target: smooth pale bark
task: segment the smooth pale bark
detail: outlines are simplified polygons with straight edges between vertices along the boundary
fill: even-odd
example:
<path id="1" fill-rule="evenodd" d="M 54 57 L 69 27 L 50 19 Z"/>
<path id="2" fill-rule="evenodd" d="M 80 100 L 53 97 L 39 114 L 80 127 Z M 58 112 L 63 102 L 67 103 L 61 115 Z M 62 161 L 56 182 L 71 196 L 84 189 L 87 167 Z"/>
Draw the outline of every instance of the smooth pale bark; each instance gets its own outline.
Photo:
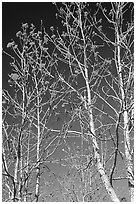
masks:
<path id="1" fill-rule="evenodd" d="M 115 48 L 115 57 L 117 72 L 118 74 L 120 87 L 122 100 L 123 104 L 123 108 L 124 112 L 123 114 L 124 124 L 124 141 L 125 151 L 126 163 L 126 167 L 128 182 L 128 186 L 130 194 L 131 200 L 133 203 L 134 199 L 134 183 L 133 166 L 131 152 L 130 142 L 129 127 L 129 120 L 128 113 L 126 109 L 126 101 L 125 92 L 123 88 L 124 87 L 123 84 L 122 66 L 121 63 L 121 53 L 120 40 L 121 38 L 119 34 L 119 29 L 118 25 L 116 25 L 115 30 L 116 40 L 117 48 Z M 119 8 L 118 11 L 119 13 Z M 118 12 L 117 15 L 118 17 Z"/>
<path id="2" fill-rule="evenodd" d="M 15 186 L 13 198 L 13 201 L 16 201 L 17 190 L 18 176 L 17 174 L 18 170 L 19 163 L 18 156 L 17 156 L 15 164 L 14 173 L 14 180 Z"/>
<path id="3" fill-rule="evenodd" d="M 29 170 L 29 164 L 30 150 L 30 143 L 31 135 L 29 130 L 28 142 L 27 147 L 27 152 L 26 165 L 26 176 L 28 176 Z M 24 202 L 27 202 L 27 194 L 28 182 L 28 178 L 26 178 L 24 189 L 25 193 L 24 198 Z M 31 123 L 29 127 L 30 129 L 31 131 Z"/>
<path id="4" fill-rule="evenodd" d="M 22 168 L 23 170 L 22 159 L 22 143 L 21 145 L 22 135 L 23 128 L 25 121 L 25 116 L 26 118 L 25 111 L 25 88 L 23 85 L 23 92 L 22 90 L 23 94 L 23 100 L 22 115 L 22 120 L 20 132 L 18 143 L 19 143 L 18 149 L 19 153 L 19 171 L 20 175 L 19 180 L 19 186 L 18 191 L 19 189 L 18 197 L 19 201 L 21 201 L 22 195 L 22 185 L 23 175 Z M 23 66 L 21 67 L 25 67 L 25 63 L 24 66 L 22 65 Z"/>
<path id="5" fill-rule="evenodd" d="M 93 108 L 89 108 L 90 125 L 90 131 L 92 136 L 91 136 L 92 138 L 91 139 L 93 144 L 94 154 L 95 159 L 97 164 L 97 169 L 100 174 L 102 180 L 108 193 L 109 194 L 112 201 L 116 202 L 120 202 L 114 190 L 111 185 L 108 177 L 106 173 L 102 163 L 101 160 L 99 151 L 99 147 L 95 136 L 95 131 L 93 119 L 92 109 Z M 88 98 L 88 103 L 90 106 L 91 107 L 91 92 L 89 87 L 88 78 L 88 73 L 86 69 L 86 83 Z"/>
<path id="6" fill-rule="evenodd" d="M 25 113 L 25 88 L 23 85 L 22 94 L 22 117 L 21 126 L 18 138 L 18 142 L 16 154 L 16 160 L 15 164 L 14 177 L 16 189 L 16 196 L 19 202 L 20 200 L 21 202 L 22 196 L 22 183 L 23 175 L 22 168 L 23 170 L 22 163 L 22 143 L 21 145 L 22 135 L 23 127 L 25 120 L 25 116 L 26 118 Z M 22 66 L 22 70 L 24 66 L 23 65 L 23 59 L 21 62 Z"/>
<path id="7" fill-rule="evenodd" d="M 130 137 L 128 127 L 129 129 L 129 123 L 128 112 L 126 111 L 125 110 L 123 115 L 124 123 L 124 140 L 125 152 L 126 162 L 126 166 L 128 182 L 128 186 L 131 198 L 131 201 L 134 201 L 134 183 L 133 170 L 133 166 L 131 154 L 130 141 Z M 124 109 L 126 108 L 125 105 L 125 96 L 123 88 L 123 82 L 121 74 L 119 74 L 120 84 L 121 93 L 123 102 Z M 120 48 L 118 45 L 118 64 L 120 65 L 119 68 L 119 73 L 121 73 L 121 69 L 120 56 Z"/>
<path id="8" fill-rule="evenodd" d="M 87 94 L 88 110 L 90 123 L 90 127 L 89 128 L 92 136 L 91 137 L 91 141 L 89 141 L 93 143 L 93 145 L 94 155 L 97 166 L 97 169 L 100 174 L 102 180 L 108 193 L 110 196 L 111 200 L 115 202 L 119 202 L 119 200 L 115 192 L 110 183 L 109 179 L 101 162 L 99 150 L 98 144 L 95 135 L 95 131 L 93 119 L 91 103 L 91 92 L 89 84 L 88 73 L 87 65 L 86 50 L 86 44 L 83 29 L 81 15 L 80 5 L 79 8 L 79 18 L 80 26 L 82 37 L 84 44 L 84 59 L 85 77 L 86 88 Z"/>
<path id="9" fill-rule="evenodd" d="M 114 190 L 111 185 L 108 177 L 106 173 L 102 163 L 101 160 L 100 155 L 99 148 L 95 135 L 94 125 L 92 113 L 92 109 L 90 109 L 90 131 L 92 134 L 91 139 L 93 144 L 94 154 L 95 160 L 97 165 L 97 169 L 103 182 L 106 189 L 110 197 L 113 202 L 120 202 Z M 90 91 L 89 92 L 90 94 Z"/>
<path id="10" fill-rule="evenodd" d="M 128 186 L 130 194 L 131 202 L 134 202 L 134 181 L 133 166 L 131 153 L 130 144 L 130 137 L 128 129 L 128 114 L 126 110 L 124 113 L 124 138 L 125 148 L 126 164 L 127 174 L 128 182 Z"/>
<path id="11" fill-rule="evenodd" d="M 39 162 L 40 154 L 39 156 L 40 150 L 40 118 L 39 103 L 39 97 L 38 84 L 36 79 L 36 75 L 35 78 L 36 87 L 37 95 L 37 154 L 36 152 L 37 156 L 37 162 L 36 177 L 36 187 L 35 194 L 36 202 L 38 202 L 39 196 L 40 180 L 40 167 Z"/>

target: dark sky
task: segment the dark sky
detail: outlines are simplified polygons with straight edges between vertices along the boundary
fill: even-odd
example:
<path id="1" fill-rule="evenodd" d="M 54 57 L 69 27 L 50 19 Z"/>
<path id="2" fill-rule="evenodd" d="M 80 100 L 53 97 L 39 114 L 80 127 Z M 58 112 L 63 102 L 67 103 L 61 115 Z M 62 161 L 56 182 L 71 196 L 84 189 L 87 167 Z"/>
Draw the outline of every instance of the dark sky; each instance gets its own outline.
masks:
<path id="1" fill-rule="evenodd" d="M 47 28 L 48 27 L 54 24 L 55 16 L 55 12 L 56 10 L 54 5 L 50 2 L 44 2 L 46 3 L 40 2 L 16 2 L 3 2 L 2 5 L 2 28 L 3 46 L 5 46 L 10 39 L 14 37 L 15 37 L 15 33 L 20 29 L 22 23 L 33 23 L 37 28 L 37 26 L 40 27 L 40 21 L 43 20 L 44 24 Z"/>
<path id="2" fill-rule="evenodd" d="M 37 27 L 35 28 L 40 29 L 41 19 L 43 23 L 49 33 L 48 29 L 53 25 L 57 25 L 56 16 L 55 18 L 56 9 L 54 5 L 50 2 L 3 2 L 2 5 L 2 44 L 3 50 L 7 51 L 8 52 L 11 50 L 7 49 L 7 45 L 11 40 L 12 39 L 17 40 L 16 35 L 17 32 L 21 29 L 21 25 L 22 23 L 26 23 L 30 24 L 32 23 Z M 8 74 L 11 73 L 11 68 L 9 64 L 9 59 L 11 59 L 4 54 L 3 53 L 2 64 L 3 62 L 2 77 L 2 84 L 3 88 L 10 88 L 7 84 L 8 78 Z"/>
<path id="3" fill-rule="evenodd" d="M 35 28 L 40 29 L 41 19 L 43 22 L 43 24 L 46 29 L 47 33 L 50 33 L 50 27 L 53 26 L 59 27 L 59 31 L 62 27 L 60 19 L 58 20 L 57 20 L 55 15 L 57 11 L 55 7 L 52 3 L 53 2 L 3 2 L 2 5 L 2 44 L 3 50 L 7 51 L 9 54 L 10 50 L 11 49 L 7 49 L 7 45 L 11 40 L 12 39 L 16 41 L 17 41 L 16 34 L 21 28 L 21 23 L 26 23 L 30 24 L 32 23 L 37 27 Z M 3 78 L 2 82 L 3 88 L 9 88 L 7 84 L 8 78 L 8 74 L 11 73 L 11 68 L 9 64 L 9 62 L 10 58 L 4 54 L 3 55 L 2 61 L 3 63 L 3 72 L 2 74 Z M 94 4 L 92 3 L 91 5 L 92 10 L 94 10 L 92 7 Z"/>

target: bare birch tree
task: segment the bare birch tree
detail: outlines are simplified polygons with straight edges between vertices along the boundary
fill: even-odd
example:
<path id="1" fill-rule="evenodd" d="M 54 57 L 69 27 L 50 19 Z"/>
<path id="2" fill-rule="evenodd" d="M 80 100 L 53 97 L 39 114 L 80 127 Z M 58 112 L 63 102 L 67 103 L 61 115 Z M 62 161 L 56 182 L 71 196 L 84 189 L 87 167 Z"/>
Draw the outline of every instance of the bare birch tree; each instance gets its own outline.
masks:
<path id="1" fill-rule="evenodd" d="M 111 77 L 113 78 L 113 83 L 107 83 L 113 90 L 117 92 L 118 96 L 119 107 L 119 111 L 117 119 L 116 134 L 116 148 L 117 150 L 115 154 L 114 165 L 111 174 L 111 184 L 112 182 L 112 178 L 116 165 L 117 156 L 119 148 L 119 142 L 120 138 L 119 134 L 119 126 L 123 127 L 124 146 L 125 154 L 125 161 L 127 176 L 129 192 L 130 192 L 131 201 L 135 200 L 134 199 L 134 173 L 133 158 L 132 160 L 133 154 L 133 150 L 134 148 L 132 140 L 133 140 L 134 122 L 133 124 L 134 116 L 134 58 L 134 16 L 134 12 L 133 3 L 126 3 L 121 2 L 117 3 L 111 3 L 108 9 L 102 4 L 98 4 L 98 8 L 97 13 L 100 11 L 112 31 L 114 36 L 114 40 L 105 33 L 103 29 L 96 28 L 97 30 L 99 29 L 99 37 L 103 38 L 103 41 L 113 50 L 113 54 L 112 61 L 114 73 L 116 72 L 117 75 L 111 73 Z M 98 22 L 97 16 L 93 21 L 95 26 Z M 118 89 L 114 88 L 116 83 Z M 121 123 L 121 117 L 123 121 Z"/>
<path id="2" fill-rule="evenodd" d="M 58 16 L 62 18 L 62 23 L 65 29 L 61 35 L 58 31 L 53 30 L 52 40 L 57 50 L 56 55 L 57 59 L 63 62 L 68 65 L 67 69 L 69 69 L 69 76 L 68 80 L 57 71 L 58 75 L 62 82 L 68 86 L 77 96 L 80 101 L 74 110 L 74 112 L 77 112 L 77 116 L 81 112 L 83 116 L 80 120 L 81 120 L 84 127 L 84 131 L 88 134 L 89 145 L 91 145 L 93 149 L 94 155 L 94 159 L 96 163 L 98 172 L 99 172 L 104 185 L 112 200 L 113 201 L 119 201 L 119 200 L 111 184 L 105 169 L 101 161 L 101 156 L 94 125 L 93 107 L 97 98 L 97 94 L 93 94 L 92 90 L 95 86 L 96 91 L 101 81 L 101 77 L 96 77 L 98 73 L 98 70 L 95 70 L 94 67 L 99 66 L 99 71 L 104 72 L 106 72 L 106 68 L 109 65 L 110 61 L 101 58 L 96 51 L 96 47 L 97 49 L 104 45 L 98 44 L 94 44 L 91 39 L 92 31 L 92 25 L 88 19 L 87 4 L 85 3 L 63 3 L 63 6 L 56 5 L 58 12 Z M 74 84 L 70 83 L 70 78 L 73 78 L 76 83 L 79 76 L 82 81 L 83 86 L 80 88 Z M 65 133 L 63 137 L 65 140 Z"/>
<path id="3" fill-rule="evenodd" d="M 6 181 L 6 192 L 10 192 L 10 197 L 6 200 L 21 201 L 25 201 L 34 200 L 38 202 L 40 185 L 40 166 L 44 157 L 44 161 L 52 155 L 58 147 L 51 144 L 55 141 L 57 137 L 55 134 L 51 134 L 51 129 L 46 126 L 60 102 L 60 96 L 67 94 L 56 90 L 59 80 L 57 81 L 54 74 L 51 69 L 53 63 L 58 63 L 53 59 L 52 50 L 48 51 L 48 42 L 47 38 L 43 38 L 43 33 L 42 21 L 40 31 L 37 31 L 33 24 L 29 28 L 27 23 L 22 25 L 22 31 L 17 32 L 17 36 L 20 42 L 18 45 L 13 41 L 9 43 L 7 47 L 10 47 L 14 54 L 10 54 L 4 51 L 4 53 L 12 59 L 11 66 L 13 67 L 12 72 L 9 76 L 9 85 L 12 86 L 11 93 L 7 90 L 3 90 L 3 174 L 9 183 L 8 185 Z M 30 181 L 34 180 L 34 175 L 36 176 L 35 187 L 35 196 L 32 191 L 33 187 L 30 189 Z M 11 159 L 6 155 L 11 155 Z M 52 146 L 52 150 L 48 149 Z"/>
<path id="4" fill-rule="evenodd" d="M 32 24 L 29 29 L 27 24 L 22 24 L 22 31 L 17 32 L 17 36 L 21 43 L 18 47 L 14 41 L 7 45 L 12 48 L 14 54 L 12 55 L 5 52 L 12 59 L 13 73 L 11 73 L 9 82 L 14 88 L 14 94 L 4 90 L 3 95 L 3 177 L 5 184 L 3 189 L 9 196 L 9 200 L 16 201 L 39 201 L 41 185 L 40 181 L 42 173 L 41 168 L 41 164 L 54 163 L 61 165 L 64 162 L 68 162 L 68 166 L 74 167 L 80 174 L 82 182 L 81 188 L 82 196 L 79 198 L 76 193 L 75 186 L 71 183 L 62 182 L 62 180 L 57 179 L 68 191 L 74 201 L 88 201 L 93 200 L 92 196 L 97 187 L 93 187 L 94 182 L 93 175 L 93 169 L 95 168 L 99 174 L 99 183 L 105 190 L 106 196 L 108 195 L 111 201 L 120 202 L 116 181 L 124 179 L 128 181 L 128 186 L 132 202 L 134 196 L 133 153 L 133 88 L 134 79 L 133 54 L 133 4 L 129 3 L 108 3 L 107 5 L 103 3 L 69 2 L 66 3 L 55 3 L 57 11 L 56 18 L 62 19 L 60 29 L 52 26 L 50 27 L 51 33 L 47 32 L 42 23 L 40 31 L 36 31 L 36 28 Z M 71 154 L 71 145 L 73 138 L 79 147 L 79 153 Z M 118 175 L 119 163 L 121 161 L 126 169 L 124 178 L 122 174 Z M 64 159 L 56 159 L 52 157 L 58 150 L 65 154 Z M 61 124 L 56 129 L 56 124 L 61 120 Z M 7 153 L 11 155 L 14 158 L 8 159 Z M 34 182 L 31 186 L 30 181 L 35 178 Z M 110 31 L 107 29 L 112 29 L 112 35 L 109 35 Z M 13 122 L 8 121 L 8 116 Z M 36 193 L 31 193 L 33 188 Z"/>
<path id="5" fill-rule="evenodd" d="M 128 185 L 130 190 L 131 200 L 133 201 L 134 182 L 132 157 L 133 151 L 133 146 L 130 148 L 130 138 L 133 133 L 133 4 L 125 3 L 111 3 L 107 6 L 107 10 L 100 4 L 92 4 L 92 9 L 95 8 L 91 14 L 90 10 L 91 6 L 86 3 L 63 3 L 63 5 L 55 4 L 58 11 L 56 15 L 62 19 L 63 28 L 63 32 L 56 31 L 52 26 L 52 41 L 56 48 L 56 58 L 66 65 L 68 76 L 64 75 L 62 76 L 56 68 L 55 68 L 62 83 L 68 86 L 80 101 L 72 113 L 75 114 L 79 117 L 79 112 L 81 115 L 80 120 L 83 126 L 83 130 L 89 135 L 88 140 L 94 151 L 94 158 L 96 162 L 99 173 L 107 191 L 113 201 L 119 201 L 114 189 L 113 181 L 120 178 L 114 178 L 115 170 L 118 168 L 117 163 L 119 156 L 125 164 L 127 173 Z M 106 151 L 103 147 L 100 151 L 99 141 L 112 141 L 113 149 L 107 161 L 112 161 L 112 167 L 108 177 L 105 164 L 107 155 L 103 157 Z M 106 21 L 109 27 L 115 31 L 110 39 L 106 33 L 105 35 L 104 27 Z M 110 52 L 113 52 L 110 58 L 106 58 L 103 54 L 104 49 Z M 121 145 L 122 141 L 122 136 L 124 136 L 124 147 L 126 160 L 123 156 Z M 102 102 L 102 108 L 98 107 L 100 102 Z M 95 114 L 97 110 L 99 113 L 96 118 Z M 104 123 L 106 120 L 109 120 L 113 122 Z M 79 86 L 78 79 L 83 84 Z M 66 132 L 63 137 L 66 138 Z M 108 133 L 109 139 L 106 138 Z M 102 138 L 103 132 L 105 136 Z M 74 83 L 72 80 L 74 77 Z M 45 34 L 49 37 L 47 33 Z"/>

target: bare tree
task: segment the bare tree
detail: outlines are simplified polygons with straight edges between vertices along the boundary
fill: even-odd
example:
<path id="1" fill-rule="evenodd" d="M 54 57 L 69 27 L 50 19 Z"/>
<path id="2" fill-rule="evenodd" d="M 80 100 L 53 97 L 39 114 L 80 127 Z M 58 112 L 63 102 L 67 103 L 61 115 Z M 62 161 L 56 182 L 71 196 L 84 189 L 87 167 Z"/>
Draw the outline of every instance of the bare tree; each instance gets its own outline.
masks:
<path id="1" fill-rule="evenodd" d="M 124 3 L 121 2 L 117 3 L 111 3 L 107 10 L 106 9 L 103 4 L 98 4 L 98 8 L 97 13 L 100 11 L 106 20 L 107 24 L 110 25 L 110 29 L 112 29 L 114 38 L 113 39 L 105 33 L 103 29 L 97 28 L 97 32 L 99 29 L 99 34 L 95 34 L 104 40 L 103 41 L 108 45 L 108 47 L 112 48 L 113 53 L 112 62 L 114 73 L 111 71 L 112 83 L 108 83 L 110 82 L 106 78 L 108 86 L 113 89 L 112 90 L 118 94 L 119 111 L 117 119 L 116 132 L 116 148 L 113 167 L 111 173 L 110 179 L 112 185 L 112 178 L 116 167 L 118 151 L 120 147 L 119 146 L 120 135 L 119 131 L 119 127 L 122 126 L 123 130 L 124 145 L 125 155 L 125 160 L 126 170 L 127 174 L 128 186 L 130 193 L 131 201 L 135 200 L 134 199 L 134 180 L 133 159 L 132 161 L 133 153 L 133 142 L 131 142 L 131 137 L 133 141 L 133 126 L 134 114 L 133 116 L 134 108 L 134 57 L 133 59 L 134 51 L 134 25 L 133 18 L 134 20 L 133 7 L 133 3 Z M 96 17 L 93 21 L 93 24 L 96 25 L 98 24 L 98 20 Z M 118 88 L 115 88 L 116 84 Z M 115 74 L 116 71 L 116 76 Z"/>
<path id="2" fill-rule="evenodd" d="M 62 179 L 55 177 L 61 187 L 67 191 L 67 196 L 73 200 L 70 201 L 88 201 L 93 200 L 93 194 L 101 187 L 110 198 L 114 202 L 120 201 L 117 189 L 116 181 L 127 179 L 132 202 L 134 197 L 133 152 L 133 88 L 134 78 L 133 55 L 133 4 L 129 3 L 90 3 L 82 2 L 68 3 L 55 3 L 57 11 L 56 17 L 61 19 L 62 26 L 62 30 L 51 26 L 51 35 L 46 31 L 41 21 L 41 28 L 38 32 L 33 24 L 29 29 L 28 24 L 22 24 L 22 30 L 17 33 L 20 42 L 19 46 L 13 41 L 7 45 L 12 48 L 13 54 L 9 54 L 4 51 L 12 60 L 13 72 L 9 75 L 10 79 L 9 83 L 13 88 L 11 94 L 8 90 L 3 90 L 3 177 L 4 181 L 3 189 L 8 195 L 9 200 L 16 201 L 38 201 L 41 197 L 41 178 L 42 174 L 41 165 L 56 163 L 60 166 L 66 162 L 71 170 L 74 167 L 79 174 L 81 181 L 81 189 L 77 189 L 72 180 L 68 180 L 67 176 Z M 56 159 L 53 157 L 58 150 L 66 155 L 61 159 Z M 71 144 L 74 141 L 79 150 L 71 154 Z M 119 174 L 119 161 L 126 170 Z M 96 174 L 99 173 L 98 186 L 95 185 Z M 108 28 L 114 31 L 110 37 Z M 81 190 L 82 196 L 77 194 L 77 190 Z M 7 158 L 9 153 L 12 158 Z M 55 125 L 60 123 L 59 128 Z M 96 169 L 97 173 L 92 171 Z"/>
<path id="3" fill-rule="evenodd" d="M 57 58 L 68 65 L 69 73 L 70 75 L 68 81 L 67 81 L 66 77 L 61 76 L 57 70 L 60 80 L 65 84 L 76 94 L 79 101 L 78 106 L 74 110 L 74 114 L 82 113 L 83 117 L 80 119 L 85 130 L 89 135 L 88 140 L 89 138 L 89 145 L 92 145 L 95 160 L 97 165 L 97 169 L 100 174 L 107 191 L 111 197 L 112 201 L 119 201 L 115 192 L 110 182 L 103 165 L 101 161 L 99 146 L 97 141 L 95 129 L 94 125 L 93 108 L 95 102 L 97 98 L 97 95 L 92 93 L 92 88 L 98 87 L 100 82 L 101 82 L 101 78 L 96 76 L 97 75 L 96 71 L 100 70 L 102 72 L 106 72 L 106 68 L 110 62 L 105 59 L 101 59 L 97 54 L 96 49 L 100 48 L 103 45 L 97 44 L 93 44 L 91 38 L 92 30 L 92 26 L 88 18 L 88 13 L 86 9 L 87 6 L 86 3 L 63 3 L 63 6 L 56 5 L 59 15 L 63 19 L 62 22 L 66 30 L 61 34 L 57 31 L 53 33 L 52 40 L 57 50 L 56 55 L 58 54 Z M 78 77 L 81 77 L 83 81 L 83 86 L 80 88 L 76 87 L 74 84 L 70 83 L 70 78 L 74 78 L 74 82 L 76 79 L 76 83 Z M 95 66 L 99 66 L 99 70 L 93 70 Z M 94 61 L 92 65 L 91 61 L 91 57 Z M 92 74 L 90 75 L 89 71 L 92 71 Z M 98 56 L 100 60 L 96 59 Z M 98 77 L 100 80 L 98 81 Z"/>
<path id="4" fill-rule="evenodd" d="M 9 76 L 9 85 L 12 86 L 11 93 L 7 90 L 3 90 L 3 171 L 4 171 L 3 175 L 8 179 L 10 184 L 6 184 L 10 190 L 12 195 L 8 198 L 16 202 L 16 200 L 23 201 L 28 201 L 30 198 L 38 201 L 40 184 L 40 166 L 44 157 L 44 161 L 52 155 L 58 147 L 51 144 L 59 137 L 51 133 L 51 129 L 47 125 L 50 119 L 60 102 L 61 102 L 60 98 L 67 93 L 57 91 L 59 81 L 52 72 L 51 67 L 55 62 L 52 55 L 52 50 L 48 51 L 47 38 L 43 38 L 43 33 L 42 21 L 40 31 L 37 31 L 33 24 L 29 28 L 27 23 L 22 25 L 22 31 L 16 32 L 20 42 L 18 45 L 13 41 L 8 43 L 7 47 L 10 47 L 14 54 L 10 54 L 4 51 L 4 53 L 12 59 L 11 66 L 13 67 L 12 72 Z M 27 190 L 29 186 L 31 175 L 36 175 L 35 188 L 35 195 Z M 11 159 L 6 156 L 10 153 Z M 52 150 L 48 149 L 52 146 Z M 30 197 L 28 193 L 32 194 Z"/>
<path id="5" fill-rule="evenodd" d="M 114 4 L 112 3 L 107 6 L 107 10 L 100 4 L 91 4 L 95 11 L 90 13 L 90 4 L 84 3 L 63 3 L 63 5 L 55 4 L 58 11 L 56 15 L 62 19 L 62 23 L 64 27 L 63 32 L 60 32 L 52 27 L 52 37 L 50 38 L 47 32 L 45 35 L 52 41 L 56 48 L 56 58 L 65 64 L 65 68 L 67 75 L 63 75 L 55 68 L 62 83 L 69 87 L 74 94 L 76 103 L 75 106 L 73 100 L 73 112 L 80 121 L 83 127 L 81 132 L 88 134 L 88 141 L 94 152 L 94 158 L 96 162 L 99 173 L 108 193 L 113 201 L 119 201 L 119 200 L 114 190 L 113 181 L 117 180 L 113 176 L 117 167 L 118 156 L 120 157 L 126 165 L 128 182 L 132 201 L 133 199 L 133 175 L 132 148 L 130 146 L 130 135 L 133 134 L 133 52 L 133 4 L 121 3 Z M 99 145 L 100 141 L 112 141 L 113 149 L 108 159 L 104 148 L 100 149 Z M 110 39 L 106 33 L 105 35 L 104 27 L 105 21 L 115 31 Z M 122 136 L 124 136 L 125 151 L 126 159 L 124 159 L 121 146 L 122 140 Z M 105 164 L 112 161 L 111 170 L 108 177 Z M 104 49 L 110 52 L 113 52 L 110 58 L 106 58 L 103 54 Z M 129 13 L 129 20 L 125 15 Z M 65 129 L 64 139 L 65 141 L 66 131 Z M 107 16 L 111 14 L 111 18 Z M 98 105 L 102 102 L 102 106 Z M 71 127 L 67 126 L 67 130 Z"/>

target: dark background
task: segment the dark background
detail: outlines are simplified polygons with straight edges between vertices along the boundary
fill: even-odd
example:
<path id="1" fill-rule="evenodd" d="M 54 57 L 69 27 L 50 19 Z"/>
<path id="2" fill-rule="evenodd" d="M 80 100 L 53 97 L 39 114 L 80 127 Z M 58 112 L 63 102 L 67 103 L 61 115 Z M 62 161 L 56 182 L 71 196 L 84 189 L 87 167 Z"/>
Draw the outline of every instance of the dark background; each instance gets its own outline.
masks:
<path id="1" fill-rule="evenodd" d="M 46 24 L 46 28 L 47 28 L 53 24 L 56 19 L 55 16 L 56 9 L 52 3 L 51 2 L 41 3 L 43 2 L 38 3 L 28 2 L 29 3 L 19 2 L 3 2 L 2 5 L 2 35 L 3 47 L 5 47 L 7 42 L 11 40 L 10 39 L 15 37 L 15 33 L 20 29 L 22 23 L 33 23 L 36 27 L 40 27 L 40 23 L 42 19 L 45 26 Z"/>
<path id="2" fill-rule="evenodd" d="M 37 29 L 40 29 L 41 24 L 41 20 L 43 21 L 43 25 L 47 28 L 47 32 L 51 32 L 49 28 L 53 25 L 57 25 L 56 16 L 55 18 L 56 9 L 52 2 L 24 2 L 3 2 L 2 5 L 2 48 L 9 53 L 10 49 L 7 49 L 7 45 L 11 40 L 12 39 L 16 41 L 16 39 L 17 41 L 16 34 L 21 28 L 22 23 L 27 23 L 29 24 L 33 23 Z M 7 83 L 8 79 L 8 74 L 11 73 L 11 68 L 9 64 L 10 60 L 10 57 L 9 57 L 4 54 L 3 53 L 2 60 L 2 87 L 6 89 L 10 89 L 10 88 Z"/>

